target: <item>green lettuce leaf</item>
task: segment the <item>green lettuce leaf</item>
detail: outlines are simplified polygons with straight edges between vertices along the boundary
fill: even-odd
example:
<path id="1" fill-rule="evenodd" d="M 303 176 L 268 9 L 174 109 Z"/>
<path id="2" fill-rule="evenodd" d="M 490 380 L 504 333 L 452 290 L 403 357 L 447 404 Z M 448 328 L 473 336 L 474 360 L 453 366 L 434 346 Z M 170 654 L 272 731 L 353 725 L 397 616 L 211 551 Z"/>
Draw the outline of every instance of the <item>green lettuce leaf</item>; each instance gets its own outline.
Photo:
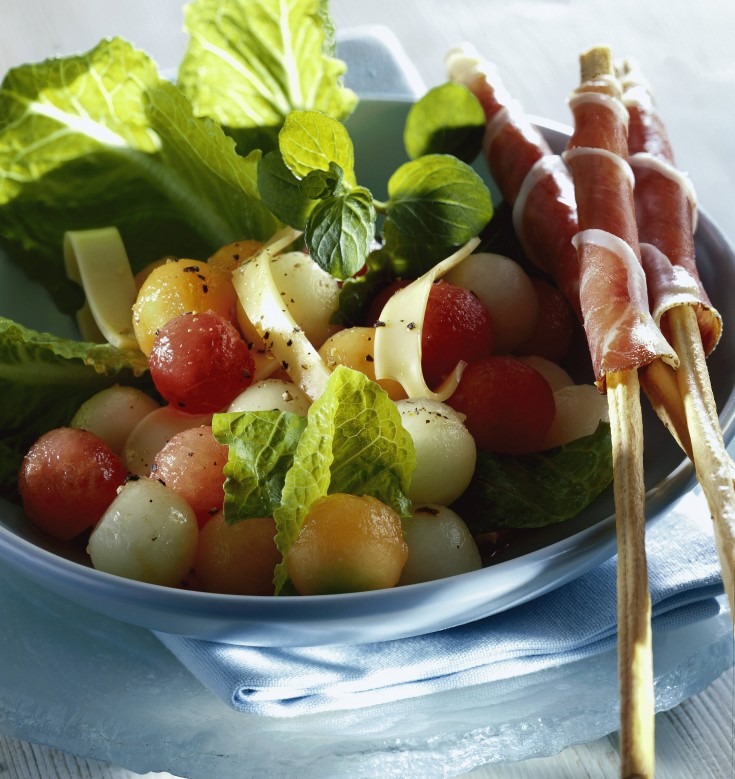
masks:
<path id="1" fill-rule="evenodd" d="M 40 435 L 58 426 L 67 425 L 79 405 L 98 391 L 116 383 L 138 386 L 144 389 L 151 389 L 145 355 L 136 351 L 122 351 L 108 345 L 77 342 L 34 331 L 0 317 L 0 428 L 2 435 L 0 442 L 0 495 L 15 500 L 18 469 L 27 450 Z"/>
<path id="2" fill-rule="evenodd" d="M 296 414 L 275 411 L 214 414 L 213 420 L 213 433 L 217 441 L 229 447 L 228 463 L 225 467 L 225 493 L 224 514 L 227 522 L 234 522 L 255 517 L 271 517 L 280 504 L 286 474 L 291 467 L 298 442 L 307 424 L 306 418 Z"/>
<path id="3" fill-rule="evenodd" d="M 345 70 L 344 63 L 334 58 L 334 31 L 329 17 L 327 0 L 307 0 L 285 3 L 280 0 L 195 0 L 185 7 L 185 27 L 191 37 L 178 73 L 178 85 L 192 101 L 197 115 L 212 117 L 236 138 L 241 152 L 255 148 L 274 149 L 276 134 L 290 111 L 296 109 L 314 109 L 341 120 L 350 114 L 358 100 L 353 92 L 343 87 L 341 77 Z"/>
<path id="4" fill-rule="evenodd" d="M 113 225 L 119 228 L 135 270 L 166 254 L 204 258 L 228 242 L 244 238 L 267 239 L 278 227 L 276 220 L 264 206 L 257 191 L 258 152 L 245 159 L 236 154 L 234 143 L 212 120 L 195 118 L 190 102 L 171 84 L 160 79 L 155 64 L 148 56 L 120 38 L 103 41 L 86 54 L 11 69 L 0 86 L 0 232 L 10 244 L 9 256 L 23 259 L 26 271 L 53 292 L 65 289 L 61 247 L 64 232 Z"/>
<path id="5" fill-rule="evenodd" d="M 277 528 L 276 541 L 284 559 L 298 535 L 309 508 L 315 500 L 328 494 L 345 493 L 361 496 L 369 495 L 391 506 L 402 516 L 409 516 L 411 508 L 408 491 L 416 462 L 412 439 L 403 427 L 398 410 L 383 389 L 360 373 L 339 365 L 333 373 L 322 396 L 313 403 L 308 414 L 308 423 L 299 441 L 292 466 L 286 476 L 280 505 L 274 514 Z M 276 570 L 276 591 L 280 592 L 287 578 L 284 562 Z"/>
<path id="6" fill-rule="evenodd" d="M 473 531 L 483 532 L 506 528 L 532 528 L 541 527 L 573 518 L 612 483 L 612 449 L 609 424 L 601 422 L 595 433 L 547 452 L 520 456 L 508 456 L 479 452 L 475 473 L 470 486 L 454 506 Z"/>

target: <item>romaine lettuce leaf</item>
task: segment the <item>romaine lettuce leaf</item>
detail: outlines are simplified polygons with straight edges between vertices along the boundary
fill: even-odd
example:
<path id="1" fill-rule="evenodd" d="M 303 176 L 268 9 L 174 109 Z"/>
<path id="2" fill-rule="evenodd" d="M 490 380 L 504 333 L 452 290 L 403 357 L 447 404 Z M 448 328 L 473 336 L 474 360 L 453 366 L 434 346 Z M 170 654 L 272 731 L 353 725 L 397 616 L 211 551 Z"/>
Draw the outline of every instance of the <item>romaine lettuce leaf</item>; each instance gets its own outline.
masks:
<path id="1" fill-rule="evenodd" d="M 473 531 L 483 532 L 506 528 L 532 528 L 544 526 L 573 518 L 611 484 L 613 475 L 612 466 L 612 449 L 609 424 L 601 422 L 595 433 L 549 451 L 521 456 L 510 456 L 479 452 L 474 476 L 467 490 L 454 506 Z"/>
<path id="2" fill-rule="evenodd" d="M 225 467 L 225 498 L 224 513 L 227 523 L 255 517 L 272 517 L 280 503 L 286 474 L 291 467 L 298 442 L 307 423 L 306 417 L 291 413 L 277 411 L 217 413 L 213 418 L 213 433 L 217 441 L 229 447 L 228 462 Z"/>
<path id="3" fill-rule="evenodd" d="M 285 559 L 299 532 L 310 507 L 317 498 L 338 492 L 356 495 L 369 495 L 391 506 L 402 516 L 410 516 L 411 504 L 407 494 L 416 462 L 412 439 L 403 427 L 397 408 L 381 387 L 360 373 L 339 365 L 331 376 L 324 393 L 310 406 L 307 425 L 299 441 L 292 466 L 286 475 L 280 506 L 274 513 L 277 529 L 276 542 Z M 280 591 L 286 580 L 285 564 L 281 564 L 276 573 L 276 592 Z"/>
<path id="4" fill-rule="evenodd" d="M 26 270 L 53 292 L 63 288 L 62 240 L 64 232 L 113 225 L 119 228 L 135 270 L 166 254 L 203 258 L 226 243 L 243 238 L 268 238 L 279 226 L 257 194 L 258 152 L 245 159 L 237 155 L 233 142 L 212 120 L 195 118 L 189 101 L 171 84 L 161 80 L 151 58 L 122 39 L 105 40 L 88 53 L 15 68 L 8 73 L 0 87 L 0 232 L 11 245 L 8 253 L 36 265 Z"/>
<path id="5" fill-rule="evenodd" d="M 178 85 L 192 101 L 197 115 L 208 116 L 216 120 L 236 138 L 241 154 L 253 148 L 273 148 L 276 134 L 290 111 L 296 109 L 314 109 L 341 120 L 350 114 L 357 101 L 355 94 L 342 86 L 341 77 L 346 65 L 334 57 L 334 31 L 328 13 L 327 0 L 302 0 L 298 2 L 278 0 L 195 0 L 185 7 L 185 27 L 190 35 L 189 45 L 179 68 Z"/>
<path id="6" fill-rule="evenodd" d="M 0 317 L 0 430 L 0 495 L 15 500 L 18 470 L 24 455 L 35 439 L 52 428 L 67 424 L 80 404 L 96 392 L 115 383 L 135 385 L 145 389 L 151 388 L 145 355 L 136 351 L 121 351 L 111 346 L 71 341 L 31 330 Z"/>

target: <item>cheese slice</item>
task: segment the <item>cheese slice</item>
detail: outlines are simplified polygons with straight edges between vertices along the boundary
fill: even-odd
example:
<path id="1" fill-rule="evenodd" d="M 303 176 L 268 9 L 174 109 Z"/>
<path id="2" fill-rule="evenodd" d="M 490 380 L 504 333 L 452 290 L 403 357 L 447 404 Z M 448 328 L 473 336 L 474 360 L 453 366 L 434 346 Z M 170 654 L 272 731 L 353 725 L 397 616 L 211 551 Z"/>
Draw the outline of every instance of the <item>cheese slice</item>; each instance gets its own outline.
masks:
<path id="1" fill-rule="evenodd" d="M 480 243 L 479 238 L 473 238 L 453 254 L 440 262 L 423 275 L 391 296 L 382 310 L 375 334 L 374 361 L 376 379 L 391 379 L 400 383 L 410 398 L 428 398 L 442 402 L 452 395 L 458 384 L 466 364 L 461 362 L 436 391 L 432 391 L 426 383 L 422 368 L 422 350 L 421 343 L 426 306 L 433 283 L 469 256 Z"/>
<path id="2" fill-rule="evenodd" d="M 295 382 L 313 402 L 323 393 L 331 372 L 300 326 L 289 312 L 271 271 L 271 259 L 294 241 L 301 234 L 287 227 L 233 272 L 232 278 L 239 300 L 249 320 L 263 339 L 267 349 Z"/>
<path id="3" fill-rule="evenodd" d="M 77 314 L 77 322 L 83 339 L 93 342 L 107 342 L 121 349 L 139 349 L 132 325 L 132 307 L 138 295 L 132 271 L 123 242 L 117 229 L 112 227 L 98 229 L 66 232 L 64 238 L 64 259 L 67 276 L 82 286 L 87 301 Z"/>

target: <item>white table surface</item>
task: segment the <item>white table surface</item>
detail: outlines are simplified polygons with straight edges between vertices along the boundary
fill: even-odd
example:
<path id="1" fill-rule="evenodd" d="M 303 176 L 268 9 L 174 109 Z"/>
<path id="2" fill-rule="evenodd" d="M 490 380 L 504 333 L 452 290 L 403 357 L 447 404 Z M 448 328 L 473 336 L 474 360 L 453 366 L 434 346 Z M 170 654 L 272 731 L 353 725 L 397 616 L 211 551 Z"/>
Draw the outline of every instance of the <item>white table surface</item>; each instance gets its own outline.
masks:
<path id="1" fill-rule="evenodd" d="M 659 107 L 667 122 L 679 166 L 690 173 L 704 208 L 730 239 L 735 238 L 735 167 L 730 156 L 735 115 L 735 53 L 730 39 L 735 25 L 735 3 L 718 0 L 620 0 L 616 2 L 569 0 L 563 3 L 546 0 L 383 0 L 332 0 L 331 12 L 338 29 L 371 24 L 389 25 L 428 86 L 444 82 L 442 56 L 450 46 L 467 39 L 501 67 L 505 80 L 530 113 L 568 123 L 570 119 L 565 99 L 577 81 L 577 54 L 595 43 L 610 42 L 616 54 L 637 56 L 657 92 Z M 181 20 L 182 0 L 0 0 L 0 72 L 21 63 L 90 48 L 103 36 L 122 35 L 147 50 L 164 66 L 179 62 L 185 43 Z M 657 716 L 657 775 L 663 779 L 735 777 L 735 674 L 731 668 L 702 693 Z M 139 776 L 130 771 L 0 735 L 0 779 L 117 779 Z M 568 748 L 557 756 L 478 769 L 470 777 L 615 777 L 619 768 L 615 733 L 592 743 Z"/>

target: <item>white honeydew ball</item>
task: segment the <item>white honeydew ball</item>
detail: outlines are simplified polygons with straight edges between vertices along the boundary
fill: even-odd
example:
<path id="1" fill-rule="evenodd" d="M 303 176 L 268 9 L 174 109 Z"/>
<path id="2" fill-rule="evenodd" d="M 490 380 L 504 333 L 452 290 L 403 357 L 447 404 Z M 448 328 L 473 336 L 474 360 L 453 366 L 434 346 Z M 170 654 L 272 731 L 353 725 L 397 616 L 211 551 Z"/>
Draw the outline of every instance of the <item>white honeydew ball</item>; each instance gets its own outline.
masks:
<path id="1" fill-rule="evenodd" d="M 409 399 L 397 401 L 397 405 L 403 425 L 412 438 L 416 452 L 417 463 L 410 486 L 409 495 L 412 502 L 438 503 L 443 505 L 450 504 L 464 492 L 473 476 L 477 456 L 475 441 L 464 424 L 464 417 L 446 404 L 428 399 Z"/>
<path id="2" fill-rule="evenodd" d="M 275 410 L 289 412 L 305 416 L 311 403 L 310 399 L 296 384 L 279 379 L 267 379 L 254 383 L 237 396 L 228 407 L 228 412 L 263 411 Z"/>
<path id="3" fill-rule="evenodd" d="M 536 356 L 522 356 L 517 359 L 530 365 L 542 375 L 550 386 L 553 392 L 567 386 L 574 385 L 574 381 L 567 371 L 557 364 L 552 361 L 542 357 Z"/>
<path id="4" fill-rule="evenodd" d="M 412 516 L 402 520 L 405 537 L 408 548 L 408 557 L 399 581 L 399 585 L 411 584 L 438 579 L 480 569 L 482 565 L 479 551 L 474 539 L 465 523 L 455 512 L 444 506 L 433 504 L 419 504 L 414 507 Z"/>
<path id="5" fill-rule="evenodd" d="M 609 421 L 607 398 L 599 392 L 593 384 L 582 384 L 563 387 L 554 393 L 556 408 L 555 417 L 543 443 L 544 450 L 569 443 L 577 439 L 594 433 L 601 421 Z"/>
<path id="6" fill-rule="evenodd" d="M 306 255 L 300 252 L 289 252 L 276 256 L 271 262 L 272 276 L 286 307 L 293 318 L 302 329 L 313 345 L 318 348 L 336 329 L 331 323 L 331 318 L 338 308 L 340 290 L 339 281 L 321 268 Z"/>
<path id="7" fill-rule="evenodd" d="M 87 550 L 96 569 L 130 579 L 168 586 L 178 586 L 191 569 L 196 552 L 199 530 L 194 512 L 185 500 L 156 480 L 141 479 L 129 482 L 120 489 L 118 495 L 95 527 L 89 539 Z"/>
<path id="8" fill-rule="evenodd" d="M 143 418 L 130 433 L 122 449 L 121 457 L 123 464 L 130 473 L 140 476 L 148 476 L 156 454 L 175 435 L 184 430 L 205 425 L 211 425 L 212 415 L 192 415 L 181 412 L 170 406 L 165 406 L 155 410 Z"/>
<path id="9" fill-rule="evenodd" d="M 116 385 L 98 392 L 82 404 L 71 419 L 70 426 L 90 432 L 102 440 L 117 454 L 121 453 L 126 440 L 134 428 L 146 416 L 160 407 L 155 400 L 139 389 Z"/>
<path id="10" fill-rule="evenodd" d="M 535 327 L 538 315 L 538 297 L 529 276 L 517 262 L 502 255 L 487 253 L 478 253 L 469 256 L 444 276 L 447 282 L 472 291 L 489 311 L 493 324 L 493 352 L 499 354 L 510 353 L 530 337 Z"/>

